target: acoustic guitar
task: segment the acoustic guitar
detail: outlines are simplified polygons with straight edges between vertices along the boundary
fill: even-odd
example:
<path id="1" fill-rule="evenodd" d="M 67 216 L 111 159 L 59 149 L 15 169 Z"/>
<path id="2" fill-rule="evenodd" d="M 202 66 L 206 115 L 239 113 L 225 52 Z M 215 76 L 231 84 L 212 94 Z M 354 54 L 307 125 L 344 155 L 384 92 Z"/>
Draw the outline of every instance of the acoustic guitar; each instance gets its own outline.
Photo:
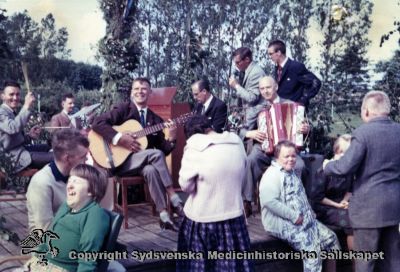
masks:
<path id="1" fill-rule="evenodd" d="M 94 160 L 101 166 L 108 169 L 115 168 L 122 164 L 132 152 L 132 151 L 120 146 L 107 143 L 102 136 L 92 130 L 88 134 L 89 143 L 90 141 L 89 149 Z M 142 150 L 146 149 L 148 144 L 147 135 L 155 133 L 162 130 L 166 127 L 165 123 L 161 123 L 143 128 L 139 122 L 133 119 L 129 120 L 118 126 L 112 126 L 115 130 L 121 133 L 126 132 L 132 132 L 136 135 L 138 143 L 139 141 Z M 193 113 L 187 113 L 171 120 L 177 125 L 181 125 L 185 123 L 192 114 Z"/>

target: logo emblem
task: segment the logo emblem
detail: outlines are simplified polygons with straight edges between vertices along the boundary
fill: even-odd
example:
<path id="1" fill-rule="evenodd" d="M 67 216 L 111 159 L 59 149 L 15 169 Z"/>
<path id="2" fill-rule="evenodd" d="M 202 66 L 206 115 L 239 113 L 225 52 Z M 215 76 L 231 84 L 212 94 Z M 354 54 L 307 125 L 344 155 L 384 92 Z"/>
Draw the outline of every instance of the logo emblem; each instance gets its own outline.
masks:
<path id="1" fill-rule="evenodd" d="M 36 257 L 38 258 L 38 264 L 43 265 L 43 266 L 48 264 L 48 260 L 45 258 L 46 254 L 50 254 L 55 258 L 58 254 L 60 250 L 52 245 L 52 239 L 59 239 L 59 236 L 55 233 L 49 230 L 44 232 L 42 229 L 34 229 L 25 239 L 20 242 L 21 250 L 22 254 L 25 255 L 31 253 L 36 253 Z"/>

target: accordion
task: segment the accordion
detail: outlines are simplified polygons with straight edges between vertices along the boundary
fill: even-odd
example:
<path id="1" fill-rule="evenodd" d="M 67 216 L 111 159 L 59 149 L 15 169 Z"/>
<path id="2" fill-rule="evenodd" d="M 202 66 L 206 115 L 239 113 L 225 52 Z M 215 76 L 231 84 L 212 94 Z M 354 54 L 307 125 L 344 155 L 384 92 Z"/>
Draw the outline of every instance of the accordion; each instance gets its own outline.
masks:
<path id="1" fill-rule="evenodd" d="M 299 148 L 303 146 L 303 135 L 298 131 L 305 117 L 305 107 L 297 103 L 279 103 L 277 104 L 272 104 L 269 109 L 267 107 L 259 113 L 257 121 L 258 123 L 258 130 L 266 134 L 267 138 L 261 144 L 262 150 L 269 154 L 273 153 L 274 147 L 279 141 L 288 140 L 294 143 Z"/>

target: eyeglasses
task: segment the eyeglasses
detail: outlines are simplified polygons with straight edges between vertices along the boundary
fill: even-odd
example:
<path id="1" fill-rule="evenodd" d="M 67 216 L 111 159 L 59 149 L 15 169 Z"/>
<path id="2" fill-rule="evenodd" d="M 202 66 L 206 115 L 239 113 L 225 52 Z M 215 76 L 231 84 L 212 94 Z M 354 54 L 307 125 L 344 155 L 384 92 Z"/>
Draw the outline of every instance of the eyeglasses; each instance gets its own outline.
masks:
<path id="1" fill-rule="evenodd" d="M 240 63 L 244 60 L 242 59 L 234 61 L 236 65 L 240 65 Z"/>

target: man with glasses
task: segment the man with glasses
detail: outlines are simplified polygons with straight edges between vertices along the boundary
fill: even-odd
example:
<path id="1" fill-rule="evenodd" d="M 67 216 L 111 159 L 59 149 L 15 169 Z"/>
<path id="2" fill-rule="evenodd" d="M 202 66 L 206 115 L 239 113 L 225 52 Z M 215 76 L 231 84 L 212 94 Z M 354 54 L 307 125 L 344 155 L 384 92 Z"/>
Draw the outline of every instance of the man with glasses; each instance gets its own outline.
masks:
<path id="1" fill-rule="evenodd" d="M 252 56 L 252 51 L 246 47 L 242 47 L 235 50 L 232 55 L 234 63 L 241 74 L 238 79 L 231 77 L 229 80 L 229 86 L 235 90 L 238 97 L 243 100 L 246 109 L 245 114 L 246 120 L 252 119 L 256 118 L 257 111 L 253 107 L 264 102 L 259 93 L 258 86 L 259 81 L 265 74 L 261 67 L 253 61 Z"/>
<path id="2" fill-rule="evenodd" d="M 291 100 L 302 104 L 307 107 L 308 107 L 310 99 L 314 97 L 318 92 L 321 86 L 320 80 L 301 63 L 291 59 L 286 56 L 286 48 L 285 43 L 279 40 L 274 40 L 268 44 L 268 54 L 271 59 L 276 65 L 274 77 L 278 83 L 278 95 L 283 98 Z"/>

